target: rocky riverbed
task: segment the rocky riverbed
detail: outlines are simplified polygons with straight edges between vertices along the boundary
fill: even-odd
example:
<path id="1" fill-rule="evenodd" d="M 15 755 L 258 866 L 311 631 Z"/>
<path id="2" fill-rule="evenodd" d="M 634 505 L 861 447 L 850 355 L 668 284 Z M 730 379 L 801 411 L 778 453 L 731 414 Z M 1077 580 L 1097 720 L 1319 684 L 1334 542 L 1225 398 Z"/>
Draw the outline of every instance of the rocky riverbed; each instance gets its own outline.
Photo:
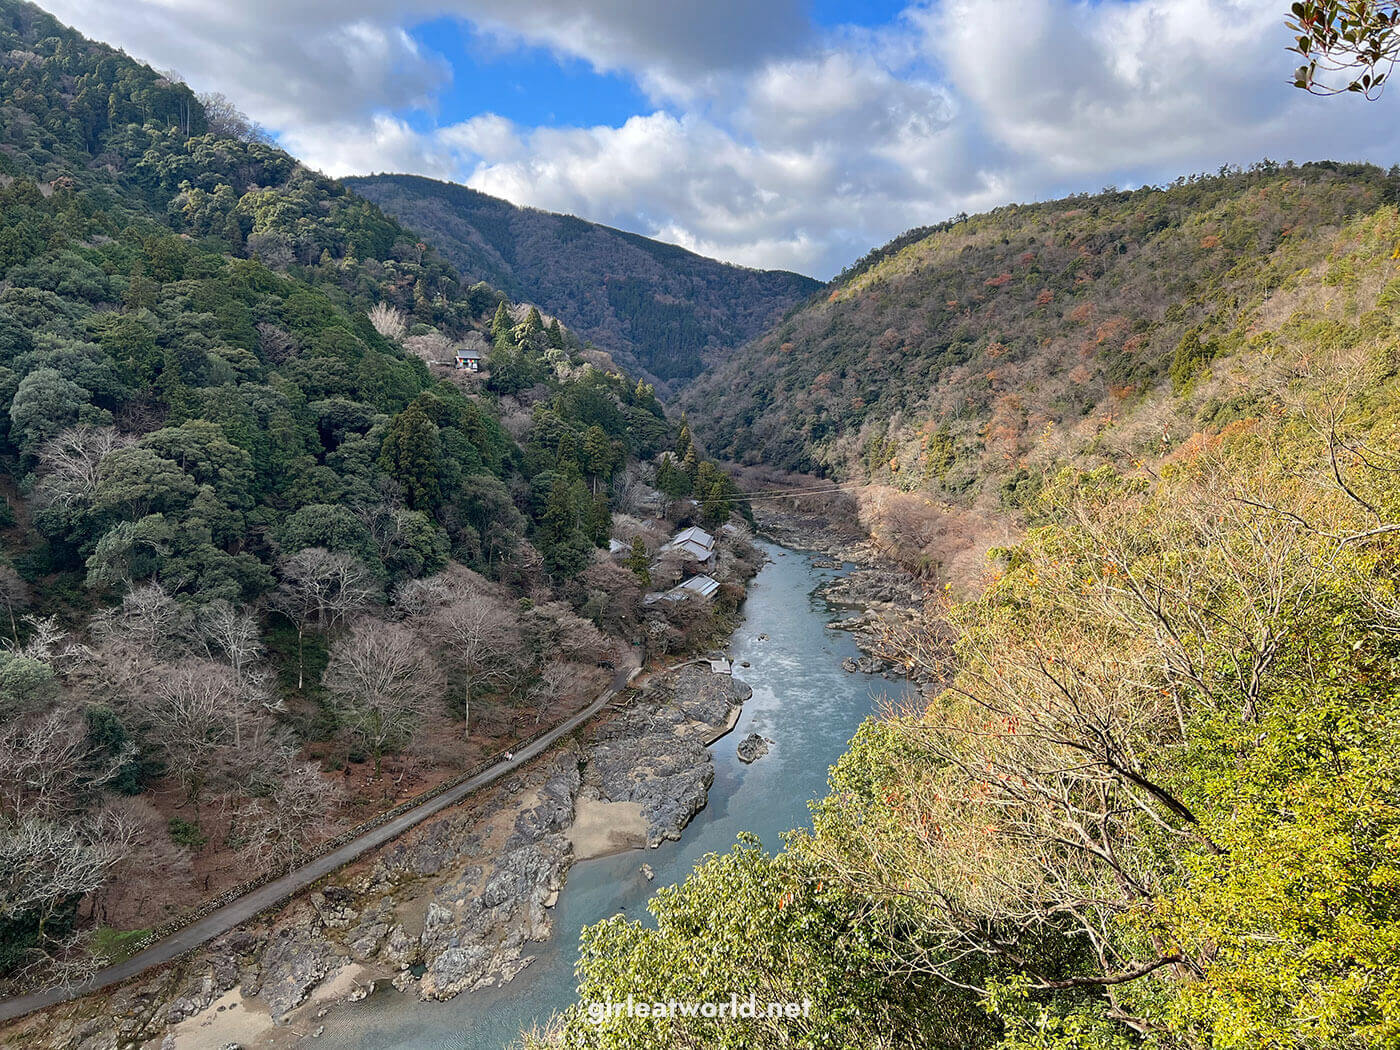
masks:
<path id="1" fill-rule="evenodd" d="M 634 817 L 634 833 L 624 846 L 654 845 L 677 837 L 704 804 L 715 773 L 707 745 L 729 730 L 750 690 L 743 682 L 699 664 L 656 678 L 580 744 L 558 749 L 446 814 L 418 827 L 272 916 L 219 938 L 187 960 L 164 968 L 117 989 L 40 1013 L 0 1034 L 0 1046 L 56 1050 L 180 1050 L 184 1047 L 278 1047 L 315 1032 L 318 1020 L 334 1002 L 364 998 L 381 980 L 426 999 L 445 999 L 474 988 L 509 981 L 532 961 L 531 946 L 551 935 L 551 910 L 571 865 L 579 856 L 573 836 L 575 820 L 593 806 L 620 806 Z"/>
<path id="2" fill-rule="evenodd" d="M 918 625 L 922 630 L 939 631 L 937 624 L 925 622 L 926 584 L 884 557 L 864 535 L 840 530 L 818 516 L 790 510 L 769 508 L 759 512 L 759 532 L 783 545 L 818 552 L 814 566 L 836 568 L 850 563 L 851 571 L 824 584 L 818 591 L 829 604 L 853 612 L 827 624 L 830 628 L 849 632 L 862 654 L 843 661 L 842 667 L 850 673 L 882 676 L 887 679 L 909 679 L 929 694 L 939 688 L 939 680 L 922 668 L 911 669 L 897 657 L 897 639 Z"/>
<path id="3" fill-rule="evenodd" d="M 686 824 L 704 805 L 715 773 L 707 746 L 732 728 L 744 700 L 752 694 L 747 685 L 728 674 L 711 672 L 705 665 L 692 665 L 651 685 L 636 704 L 599 728 L 584 765 L 581 800 L 618 804 L 632 803 L 646 845 L 654 848 L 664 840 L 677 840 Z"/>

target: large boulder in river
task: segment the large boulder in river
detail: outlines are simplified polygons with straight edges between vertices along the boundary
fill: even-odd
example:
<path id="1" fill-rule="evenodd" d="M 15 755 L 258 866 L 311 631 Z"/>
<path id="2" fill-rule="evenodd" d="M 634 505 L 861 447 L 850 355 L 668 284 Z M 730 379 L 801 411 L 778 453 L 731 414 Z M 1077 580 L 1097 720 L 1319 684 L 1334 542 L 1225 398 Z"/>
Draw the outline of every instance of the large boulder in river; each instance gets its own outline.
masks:
<path id="1" fill-rule="evenodd" d="M 769 752 L 772 741 L 756 733 L 751 733 L 740 742 L 737 748 L 737 755 L 741 762 L 751 763 Z"/>

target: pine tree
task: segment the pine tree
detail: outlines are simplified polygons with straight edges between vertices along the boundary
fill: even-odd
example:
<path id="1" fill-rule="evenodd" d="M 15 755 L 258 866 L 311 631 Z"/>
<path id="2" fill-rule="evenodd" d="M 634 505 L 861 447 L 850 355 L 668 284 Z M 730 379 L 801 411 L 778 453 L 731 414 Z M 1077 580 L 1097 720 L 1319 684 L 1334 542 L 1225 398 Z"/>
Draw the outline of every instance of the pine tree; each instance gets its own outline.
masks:
<path id="1" fill-rule="evenodd" d="M 529 311 L 525 323 L 528 330 L 533 333 L 538 333 L 544 331 L 544 326 L 541 315 L 538 308 L 532 306 Z"/>
<path id="2" fill-rule="evenodd" d="M 547 330 L 547 336 L 549 347 L 556 349 L 564 350 L 564 339 L 562 330 L 558 318 L 552 320 Z"/>

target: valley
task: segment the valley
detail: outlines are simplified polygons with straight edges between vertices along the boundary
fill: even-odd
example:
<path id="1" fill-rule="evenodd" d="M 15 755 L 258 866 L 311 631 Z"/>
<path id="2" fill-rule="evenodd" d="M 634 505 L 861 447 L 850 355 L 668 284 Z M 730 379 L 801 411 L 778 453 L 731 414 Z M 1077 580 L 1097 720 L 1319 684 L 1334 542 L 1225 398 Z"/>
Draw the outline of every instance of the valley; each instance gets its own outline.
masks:
<path id="1" fill-rule="evenodd" d="M 352 1048 L 888 1047 L 945 1050 L 1372 1050 L 1400 1039 L 1400 168 L 1331 160 L 1260 162 L 919 222 L 823 284 L 786 269 L 746 269 L 613 227 L 413 174 L 328 177 L 228 101 L 79 33 L 24 0 L 0 0 L 0 1001 L 5 1050 L 219 1050 L 321 1045 Z M 463 174 L 480 184 L 568 166 L 511 167 L 540 143 L 602 149 L 606 126 L 538 137 L 475 116 L 439 130 L 431 153 L 385 150 L 426 171 L 487 128 L 510 153 Z M 706 197 L 709 219 L 755 230 L 826 169 L 785 152 L 783 191 Z M 600 1003 L 714 1003 L 745 996 L 805 1006 L 797 1015 L 595 1015 Z M 801 64 L 765 80 L 781 100 L 846 104 L 852 91 L 777 90 Z M 799 139 L 812 128 L 756 103 L 735 111 Z M 766 258 L 792 258 L 809 233 L 797 219 Z M 420 135 L 413 123 L 375 111 L 375 134 Z M 1351 10 L 1296 15 L 1308 35 Z M 695 128 L 662 111 L 625 127 Z M 430 45 L 405 31 L 381 37 L 416 55 Z M 635 170 L 598 162 L 607 193 Z"/>

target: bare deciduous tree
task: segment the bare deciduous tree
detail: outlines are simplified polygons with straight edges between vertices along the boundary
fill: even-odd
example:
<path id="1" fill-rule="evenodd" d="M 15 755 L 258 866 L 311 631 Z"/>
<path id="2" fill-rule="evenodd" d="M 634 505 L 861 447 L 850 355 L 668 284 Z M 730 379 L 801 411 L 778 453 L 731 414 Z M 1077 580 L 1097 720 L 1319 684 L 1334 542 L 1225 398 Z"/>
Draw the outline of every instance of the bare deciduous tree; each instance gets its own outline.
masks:
<path id="1" fill-rule="evenodd" d="M 35 497 L 39 507 L 59 507 L 66 510 L 79 509 L 89 506 L 98 486 L 101 463 L 111 452 L 132 446 L 136 439 L 113 428 L 81 424 L 64 430 L 41 447 L 38 454 L 38 475 L 40 479 L 35 491 Z"/>
<path id="2" fill-rule="evenodd" d="M 385 338 L 396 342 L 400 341 L 406 336 L 408 329 L 407 321 L 402 311 L 386 303 L 380 302 L 368 311 L 369 320 L 377 332 Z"/>
<path id="3" fill-rule="evenodd" d="M 233 669 L 238 680 L 242 682 L 249 667 L 259 659 L 264 651 L 256 619 L 251 614 L 236 608 L 228 601 L 218 600 L 202 608 L 197 617 L 197 630 L 210 658 L 227 661 Z"/>
<path id="4" fill-rule="evenodd" d="M 505 687 L 518 671 L 521 640 L 518 617 L 502 603 L 483 595 L 468 595 L 459 598 L 436 613 L 431 622 L 434 636 L 449 659 L 463 691 L 463 734 L 468 735 L 470 728 L 470 702 L 479 689 Z"/>
<path id="5" fill-rule="evenodd" d="M 572 675 L 571 667 L 563 661 L 551 660 L 544 665 L 538 678 L 532 686 L 529 695 L 535 710 L 535 724 L 539 725 L 545 713 L 564 693 Z"/>
<path id="6" fill-rule="evenodd" d="M 231 668 L 210 662 L 192 660 L 156 668 L 146 691 L 133 700 L 169 772 L 181 781 L 191 802 L 195 804 L 197 818 L 200 795 L 207 782 L 239 761 L 238 750 L 251 744 L 267 728 L 256 697 L 250 694 L 248 683 L 239 681 Z"/>
<path id="7" fill-rule="evenodd" d="M 281 583 L 270 599 L 273 607 L 284 614 L 296 626 L 298 641 L 298 690 L 304 686 L 304 667 L 302 652 L 305 630 L 312 626 L 326 633 L 366 606 L 378 590 L 368 571 L 355 557 L 311 546 L 278 561 Z"/>
<path id="8" fill-rule="evenodd" d="M 13 566 L 4 563 L 0 568 L 0 603 L 4 608 L 10 621 L 12 642 L 18 644 L 17 613 L 28 607 L 31 600 L 29 587 Z"/>
<path id="9" fill-rule="evenodd" d="M 130 743 L 115 755 L 97 756 L 90 745 L 86 726 L 79 716 L 70 711 L 59 709 L 35 718 L 13 721 L 0 731 L 0 812 L 17 817 L 57 820 L 78 809 L 83 795 L 94 792 L 112 779 L 136 752 Z"/>
<path id="10" fill-rule="evenodd" d="M 250 143 L 261 144 L 271 144 L 273 140 L 266 130 L 246 115 L 226 95 L 216 92 L 198 94 L 198 99 L 204 111 L 209 132 L 217 136 L 231 138 Z"/>
<path id="11" fill-rule="evenodd" d="M 10 919 L 26 913 L 37 913 L 39 934 L 43 938 L 46 925 L 67 902 L 99 889 L 114 866 L 126 856 L 136 832 L 135 824 L 115 807 L 77 821 L 47 821 L 38 819 L 0 820 L 0 919 Z"/>
<path id="12" fill-rule="evenodd" d="M 60 625 L 56 616 L 41 617 L 27 614 L 22 620 L 30 627 L 30 633 L 24 644 L 18 647 L 8 643 L 6 647 L 19 655 L 51 666 L 57 671 L 65 671 L 85 655 L 85 651 L 81 645 L 69 640 L 68 632 Z"/>
<path id="13" fill-rule="evenodd" d="M 384 752 L 408 739 L 431 703 L 441 698 L 443 683 L 441 671 L 419 644 L 413 633 L 403 625 L 362 620 L 333 645 L 324 679 L 335 710 L 346 730 L 374 754 L 376 777 L 380 771 Z"/>
<path id="14" fill-rule="evenodd" d="M 339 786 L 325 777 L 316 763 L 299 761 L 290 749 L 279 749 L 269 772 L 270 782 L 266 794 L 240 808 L 237 822 L 246 841 L 242 852 L 260 866 L 290 862 L 304 854 L 308 845 L 317 839 L 338 808 L 342 795 Z"/>
<path id="15" fill-rule="evenodd" d="M 131 588 L 124 596 L 120 608 L 104 613 L 94 624 L 94 630 L 100 637 L 115 637 L 124 643 L 133 644 L 150 655 L 166 657 L 186 651 L 190 638 L 192 617 L 188 608 L 177 600 L 157 581 Z"/>
<path id="16" fill-rule="evenodd" d="M 409 579 L 394 590 L 393 605 L 400 614 L 411 617 L 420 615 L 448 604 L 458 592 L 450 580 L 447 573 L 440 573 L 433 576 Z"/>

